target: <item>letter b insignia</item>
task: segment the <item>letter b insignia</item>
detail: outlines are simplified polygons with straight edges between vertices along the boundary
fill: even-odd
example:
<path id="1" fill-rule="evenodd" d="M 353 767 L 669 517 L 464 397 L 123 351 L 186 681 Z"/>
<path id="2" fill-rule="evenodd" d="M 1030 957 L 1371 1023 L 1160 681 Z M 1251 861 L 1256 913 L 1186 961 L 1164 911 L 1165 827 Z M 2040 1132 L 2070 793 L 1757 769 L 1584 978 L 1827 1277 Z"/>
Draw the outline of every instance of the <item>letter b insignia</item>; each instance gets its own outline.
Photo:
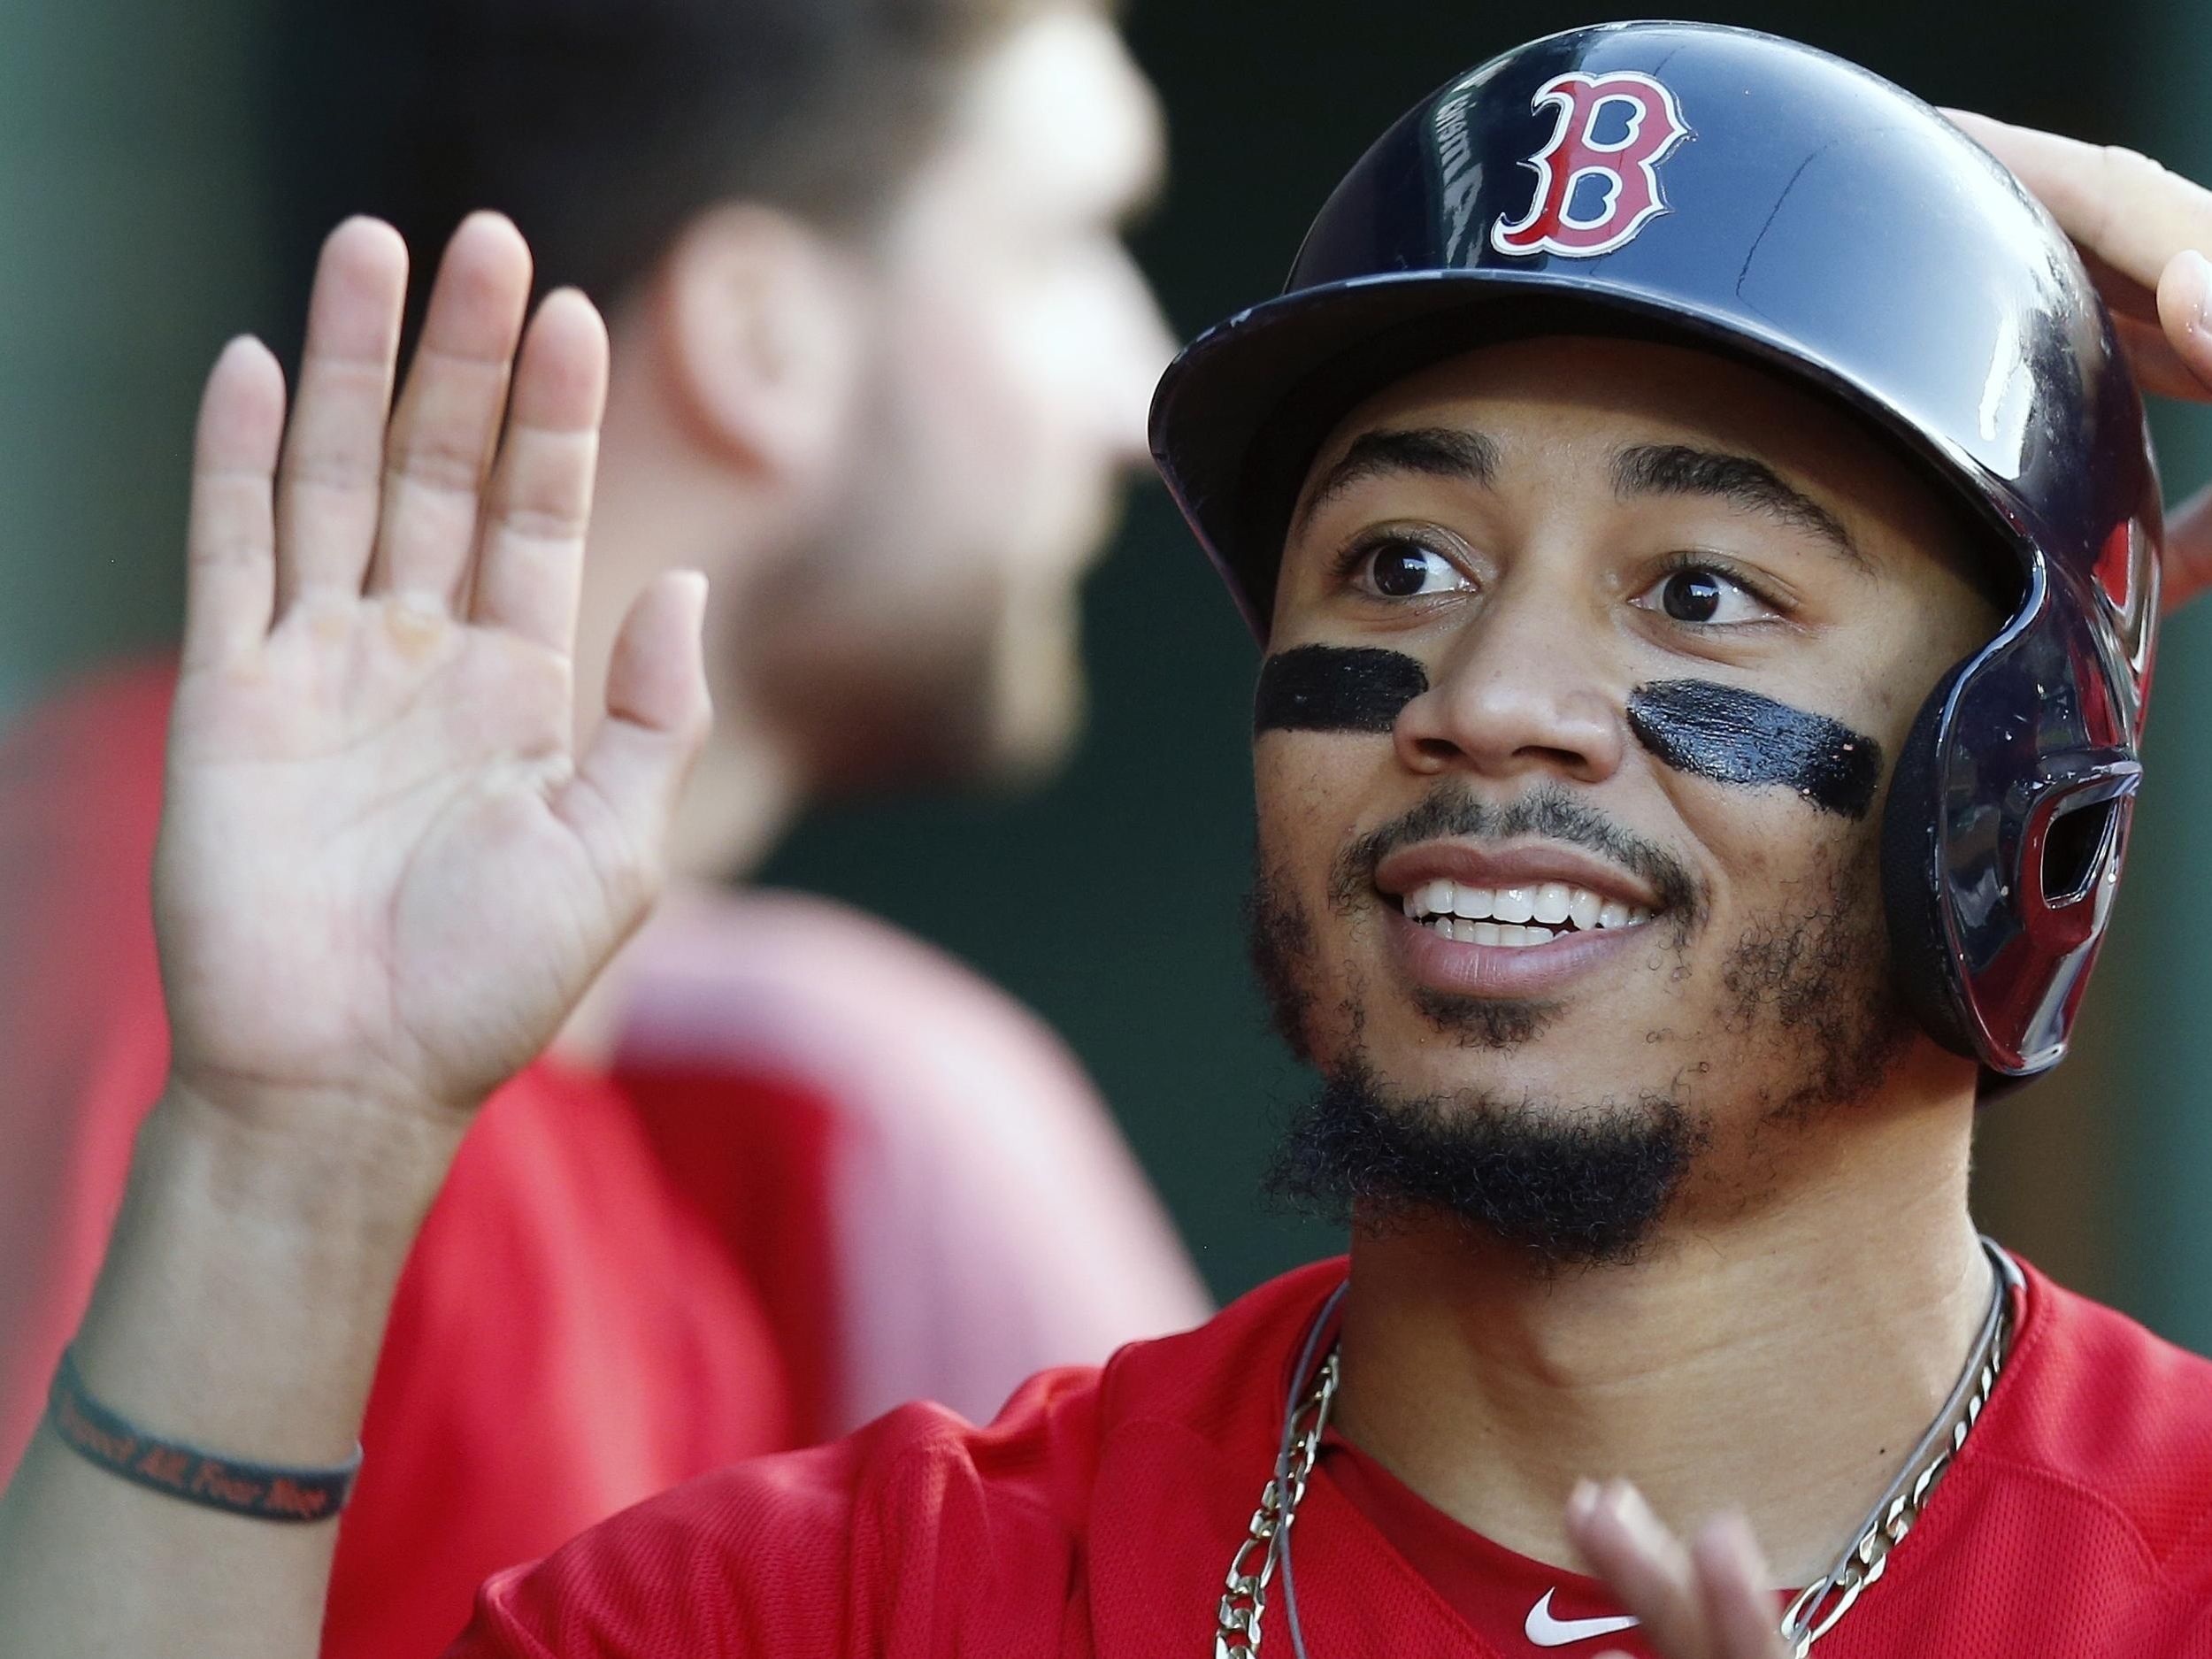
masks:
<path id="1" fill-rule="evenodd" d="M 1552 106 L 1558 113 L 1555 133 L 1543 149 L 1524 163 L 1539 175 L 1527 216 L 1511 224 L 1502 216 L 1492 227 L 1493 247 L 1508 255 L 1552 254 L 1587 257 L 1609 252 L 1629 242 L 1650 219 L 1667 211 L 1656 166 L 1690 134 L 1668 88 L 1646 73 L 1623 70 L 1594 76 L 1577 72 L 1558 75 L 1537 91 L 1532 107 Z"/>

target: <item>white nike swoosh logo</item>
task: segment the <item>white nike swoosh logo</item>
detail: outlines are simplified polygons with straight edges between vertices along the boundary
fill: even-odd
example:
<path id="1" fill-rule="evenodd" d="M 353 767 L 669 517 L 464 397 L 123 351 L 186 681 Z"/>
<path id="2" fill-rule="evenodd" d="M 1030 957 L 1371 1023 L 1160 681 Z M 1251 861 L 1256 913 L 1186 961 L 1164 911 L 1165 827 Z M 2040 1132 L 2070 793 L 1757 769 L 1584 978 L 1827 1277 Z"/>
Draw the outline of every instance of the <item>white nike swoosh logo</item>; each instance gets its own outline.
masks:
<path id="1" fill-rule="evenodd" d="M 1559 1647 L 1633 1628 L 1640 1622 L 1634 1617 L 1619 1616 L 1566 1620 L 1556 1618 L 1550 1610 L 1555 1590 L 1548 1590 L 1528 1614 L 1525 1625 L 1525 1636 L 1534 1645 L 1546 1647 Z"/>

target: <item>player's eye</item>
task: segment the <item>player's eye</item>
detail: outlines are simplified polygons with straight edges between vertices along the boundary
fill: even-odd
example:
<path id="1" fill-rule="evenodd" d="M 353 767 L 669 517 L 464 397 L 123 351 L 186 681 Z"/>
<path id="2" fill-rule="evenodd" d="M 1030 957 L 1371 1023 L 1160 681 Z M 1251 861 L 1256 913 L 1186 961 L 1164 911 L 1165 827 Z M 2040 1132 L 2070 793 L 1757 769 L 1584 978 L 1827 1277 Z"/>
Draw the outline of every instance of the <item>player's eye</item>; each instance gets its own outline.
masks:
<path id="1" fill-rule="evenodd" d="M 1473 585 L 1448 557 L 1405 534 L 1390 534 L 1367 541 L 1352 549 L 1346 559 L 1347 574 L 1353 585 L 1362 591 L 1384 599 L 1404 600 L 1470 589 Z"/>
<path id="2" fill-rule="evenodd" d="M 1658 612 L 1675 621 L 1694 626 L 1727 626 L 1772 619 L 1778 610 L 1739 579 L 1709 564 L 1686 563 L 1668 572 L 1630 602 L 1640 608 Z"/>

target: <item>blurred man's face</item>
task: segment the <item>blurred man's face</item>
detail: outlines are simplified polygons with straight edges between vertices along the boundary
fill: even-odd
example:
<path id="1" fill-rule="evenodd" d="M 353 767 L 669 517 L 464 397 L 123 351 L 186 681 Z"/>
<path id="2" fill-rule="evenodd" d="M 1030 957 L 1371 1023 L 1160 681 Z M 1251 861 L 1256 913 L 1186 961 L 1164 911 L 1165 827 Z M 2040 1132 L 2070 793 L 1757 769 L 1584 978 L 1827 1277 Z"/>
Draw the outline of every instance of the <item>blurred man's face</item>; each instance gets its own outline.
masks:
<path id="1" fill-rule="evenodd" d="M 937 153 L 925 161 L 876 246 L 874 344 L 850 434 L 844 495 L 825 532 L 822 554 L 841 573 L 808 607 L 806 651 L 847 708 L 868 710 L 866 753 L 832 766 L 866 778 L 889 771 L 926 776 L 1022 774 L 1057 760 L 1080 722 L 1078 586 L 1110 534 L 1125 476 L 1143 461 L 1148 396 L 1172 348 L 1152 297 L 1120 238 L 1122 223 L 1156 188 L 1164 155 L 1156 101 L 1109 23 L 1084 9 L 1048 10 L 978 63 Z"/>
<path id="2" fill-rule="evenodd" d="M 1891 766 L 1934 681 L 1996 627 L 1946 516 L 1914 475 L 1840 412 L 1747 367 L 1651 343 L 1548 339 L 1488 349 L 1397 385 L 1347 419 L 1317 460 L 1287 542 L 1256 747 L 1261 864 L 1255 938 L 1280 1012 L 1330 1084 L 1287 1153 L 1289 1179 L 1328 1196 L 1443 1206 L 1552 1256 L 1602 1257 L 1628 1252 L 1677 1204 L 1751 1205 L 1770 1192 L 1791 1135 L 1836 1101 L 1869 1096 L 1897 1064 L 1960 1066 L 1914 1035 L 1890 992 L 1877 855 Z"/>

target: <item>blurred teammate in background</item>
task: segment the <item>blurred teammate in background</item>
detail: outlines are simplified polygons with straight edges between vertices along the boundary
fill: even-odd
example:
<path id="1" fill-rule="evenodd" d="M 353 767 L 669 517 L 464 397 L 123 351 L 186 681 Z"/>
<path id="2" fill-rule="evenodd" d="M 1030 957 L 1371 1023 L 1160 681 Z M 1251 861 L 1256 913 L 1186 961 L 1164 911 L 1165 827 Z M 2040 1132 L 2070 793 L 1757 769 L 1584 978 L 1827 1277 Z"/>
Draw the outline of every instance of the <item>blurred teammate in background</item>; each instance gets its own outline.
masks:
<path id="1" fill-rule="evenodd" d="M 1072 1057 L 1026 1012 L 927 946 L 824 902 L 718 892 L 718 880 L 754 867 L 810 798 L 890 785 L 1033 778 L 1061 759 L 1080 720 L 1076 586 L 1102 545 L 1170 341 L 1118 228 L 1157 182 L 1163 143 L 1155 99 L 1100 8 L 1083 0 L 470 0 L 300 13 L 281 70 L 300 105 L 286 126 L 299 215 L 327 226 L 334 205 L 390 218 L 426 266 L 465 208 L 503 209 L 529 234 L 540 287 L 578 283 L 608 311 L 614 356 L 574 668 L 580 685 L 604 683 L 618 618 L 671 566 L 711 577 L 707 649 L 717 724 L 673 839 L 671 898 L 555 1044 L 485 1112 L 410 1264 L 374 1391 L 368 1466 L 340 1549 L 325 1651 L 343 1655 L 431 1651 L 465 1621 L 475 1584 L 630 1501 L 726 1461 L 818 1438 L 917 1394 L 987 1417 L 1021 1376 L 1203 1317 L 1202 1290 Z M 147 889 L 171 668 L 104 676 L 32 712 L 0 746 L 0 1477 L 21 1455 L 105 1246 L 135 1132 L 169 1065 Z M 449 579 L 420 554 L 474 509 L 478 457 L 427 446 L 407 455 L 385 506 L 388 580 L 432 592 Z M 511 225 L 488 215 L 462 224 L 449 267 L 467 273 L 419 326 L 426 360 L 475 338 L 530 255 Z M 454 365 L 440 395 L 499 406 L 504 359 Z M 383 376 L 381 342 L 356 341 L 312 374 Z M 319 512 L 373 518 L 379 507 L 305 476 Z M 356 224 L 371 265 L 401 263 L 399 239 Z M 330 432 L 298 443 L 377 446 L 381 432 Z"/>

